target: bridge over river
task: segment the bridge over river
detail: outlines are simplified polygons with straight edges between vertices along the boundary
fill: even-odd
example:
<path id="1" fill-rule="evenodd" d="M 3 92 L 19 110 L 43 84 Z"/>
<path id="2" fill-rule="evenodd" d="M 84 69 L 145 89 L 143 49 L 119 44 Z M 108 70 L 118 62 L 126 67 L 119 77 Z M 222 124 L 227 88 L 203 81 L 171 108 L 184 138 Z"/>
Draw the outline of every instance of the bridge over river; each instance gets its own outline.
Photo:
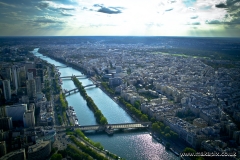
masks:
<path id="1" fill-rule="evenodd" d="M 79 91 L 79 89 L 77 88 L 73 88 L 75 89 L 68 90 L 64 92 L 65 96 L 67 96 L 71 94 L 71 93 L 75 93 Z M 97 87 L 99 83 L 92 83 L 94 84 L 90 84 L 83 86 L 84 88 L 92 86 L 96 86 Z"/>
<path id="2" fill-rule="evenodd" d="M 151 122 L 138 122 L 136 123 L 130 123 L 114 124 L 98 125 L 94 125 L 78 126 L 55 126 L 55 129 L 59 130 L 64 129 L 72 128 L 73 129 L 78 128 L 83 131 L 99 131 L 97 132 L 105 131 L 109 134 L 111 134 L 114 130 L 121 129 L 128 129 L 133 128 L 131 129 L 147 128 L 151 126 Z"/>
<path id="3" fill-rule="evenodd" d="M 74 75 L 70 76 L 65 76 L 59 77 L 63 79 L 64 77 L 64 79 L 68 78 L 72 79 L 72 77 L 86 78 L 88 77 L 84 75 Z"/>

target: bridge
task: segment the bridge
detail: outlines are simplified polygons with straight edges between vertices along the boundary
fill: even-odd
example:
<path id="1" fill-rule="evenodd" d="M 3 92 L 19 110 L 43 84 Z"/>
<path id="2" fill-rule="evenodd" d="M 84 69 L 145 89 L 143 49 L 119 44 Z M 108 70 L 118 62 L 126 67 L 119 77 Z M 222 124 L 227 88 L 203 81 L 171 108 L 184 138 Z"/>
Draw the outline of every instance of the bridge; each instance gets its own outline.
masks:
<path id="1" fill-rule="evenodd" d="M 111 130 L 113 133 L 113 130 L 122 129 L 134 129 L 147 128 L 151 126 L 151 122 L 138 122 L 136 123 L 130 123 L 114 124 L 99 125 L 95 125 L 79 126 L 56 126 L 53 128 L 61 130 L 62 129 L 68 129 L 70 128 L 75 129 L 79 128 L 82 131 L 96 131 L 100 132 L 105 131 L 108 133 L 110 132 L 107 132 Z"/>
<path id="2" fill-rule="evenodd" d="M 71 76 L 63 76 L 59 78 L 68 78 L 77 77 L 88 78 L 84 75 L 75 75 Z"/>
<path id="3" fill-rule="evenodd" d="M 71 94 L 71 93 L 75 93 L 79 91 L 79 89 L 77 88 L 75 88 L 64 92 L 65 95 L 67 96 Z M 84 88 L 92 86 L 96 86 L 97 87 L 99 83 L 92 83 L 94 84 L 90 84 L 83 86 Z"/>
<path id="4" fill-rule="evenodd" d="M 46 56 L 36 56 L 41 58 L 42 57 L 48 57 Z"/>
<path id="5" fill-rule="evenodd" d="M 54 66 L 57 68 L 65 68 L 69 67 L 65 65 L 63 66 Z"/>

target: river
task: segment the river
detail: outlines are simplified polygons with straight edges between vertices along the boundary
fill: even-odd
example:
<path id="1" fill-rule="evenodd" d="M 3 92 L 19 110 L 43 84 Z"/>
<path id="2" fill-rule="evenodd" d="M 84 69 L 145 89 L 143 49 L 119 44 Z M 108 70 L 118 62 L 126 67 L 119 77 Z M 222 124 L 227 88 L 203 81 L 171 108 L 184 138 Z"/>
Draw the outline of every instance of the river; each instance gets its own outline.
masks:
<path id="1" fill-rule="evenodd" d="M 109 136 L 106 134 L 95 134 L 91 133 L 87 134 L 87 137 L 96 142 L 100 142 L 105 149 L 127 160 L 171 160 L 180 159 L 170 152 L 165 150 L 164 146 L 156 141 L 147 131 L 125 131 L 123 132 L 116 132 L 113 136 Z M 102 112 L 107 119 L 109 124 L 124 123 L 130 123 L 135 122 L 127 112 L 123 109 L 109 97 L 100 89 L 96 87 L 90 87 L 86 89 L 87 94 L 93 99 L 95 103 Z M 78 118 L 79 124 L 83 126 L 86 125 L 92 125 L 97 124 L 93 113 L 86 104 L 86 102 L 79 93 L 74 93 L 66 98 L 68 102 L 69 106 L 73 106 Z M 83 74 L 77 70 L 70 67 L 65 68 L 60 68 L 59 71 L 62 76 L 79 75 Z M 44 56 L 38 52 L 38 47 L 32 51 L 35 56 L 41 56 L 40 58 L 45 60 L 49 63 L 53 64 L 56 66 L 62 66 L 65 65 L 48 57 Z M 62 88 L 69 90 L 75 88 L 74 83 L 70 80 L 63 80 Z M 83 85 L 92 84 L 92 82 L 88 79 L 79 78 Z"/>

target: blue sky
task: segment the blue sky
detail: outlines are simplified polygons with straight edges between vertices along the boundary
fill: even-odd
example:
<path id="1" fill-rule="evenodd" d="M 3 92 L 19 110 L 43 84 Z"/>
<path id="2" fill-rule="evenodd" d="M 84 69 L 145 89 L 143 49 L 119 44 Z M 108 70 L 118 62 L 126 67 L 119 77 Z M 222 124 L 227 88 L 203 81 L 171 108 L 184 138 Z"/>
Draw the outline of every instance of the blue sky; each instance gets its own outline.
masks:
<path id="1" fill-rule="evenodd" d="M 89 35 L 93 36 L 97 35 L 106 36 L 112 35 L 137 36 L 203 36 L 214 37 L 218 36 L 223 37 L 240 37 L 240 0 L 0 0 L 0 36 L 85 36 Z"/>

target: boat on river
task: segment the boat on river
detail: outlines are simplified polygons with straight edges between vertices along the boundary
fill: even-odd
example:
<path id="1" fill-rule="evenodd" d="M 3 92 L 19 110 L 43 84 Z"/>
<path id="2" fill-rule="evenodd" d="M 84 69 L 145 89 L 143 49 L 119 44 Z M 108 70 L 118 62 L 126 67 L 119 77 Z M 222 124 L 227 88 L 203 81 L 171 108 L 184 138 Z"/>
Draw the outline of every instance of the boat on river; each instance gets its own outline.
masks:
<path id="1" fill-rule="evenodd" d="M 113 135 L 114 131 L 110 125 L 109 127 L 107 127 L 105 128 L 105 132 L 109 135 Z"/>

